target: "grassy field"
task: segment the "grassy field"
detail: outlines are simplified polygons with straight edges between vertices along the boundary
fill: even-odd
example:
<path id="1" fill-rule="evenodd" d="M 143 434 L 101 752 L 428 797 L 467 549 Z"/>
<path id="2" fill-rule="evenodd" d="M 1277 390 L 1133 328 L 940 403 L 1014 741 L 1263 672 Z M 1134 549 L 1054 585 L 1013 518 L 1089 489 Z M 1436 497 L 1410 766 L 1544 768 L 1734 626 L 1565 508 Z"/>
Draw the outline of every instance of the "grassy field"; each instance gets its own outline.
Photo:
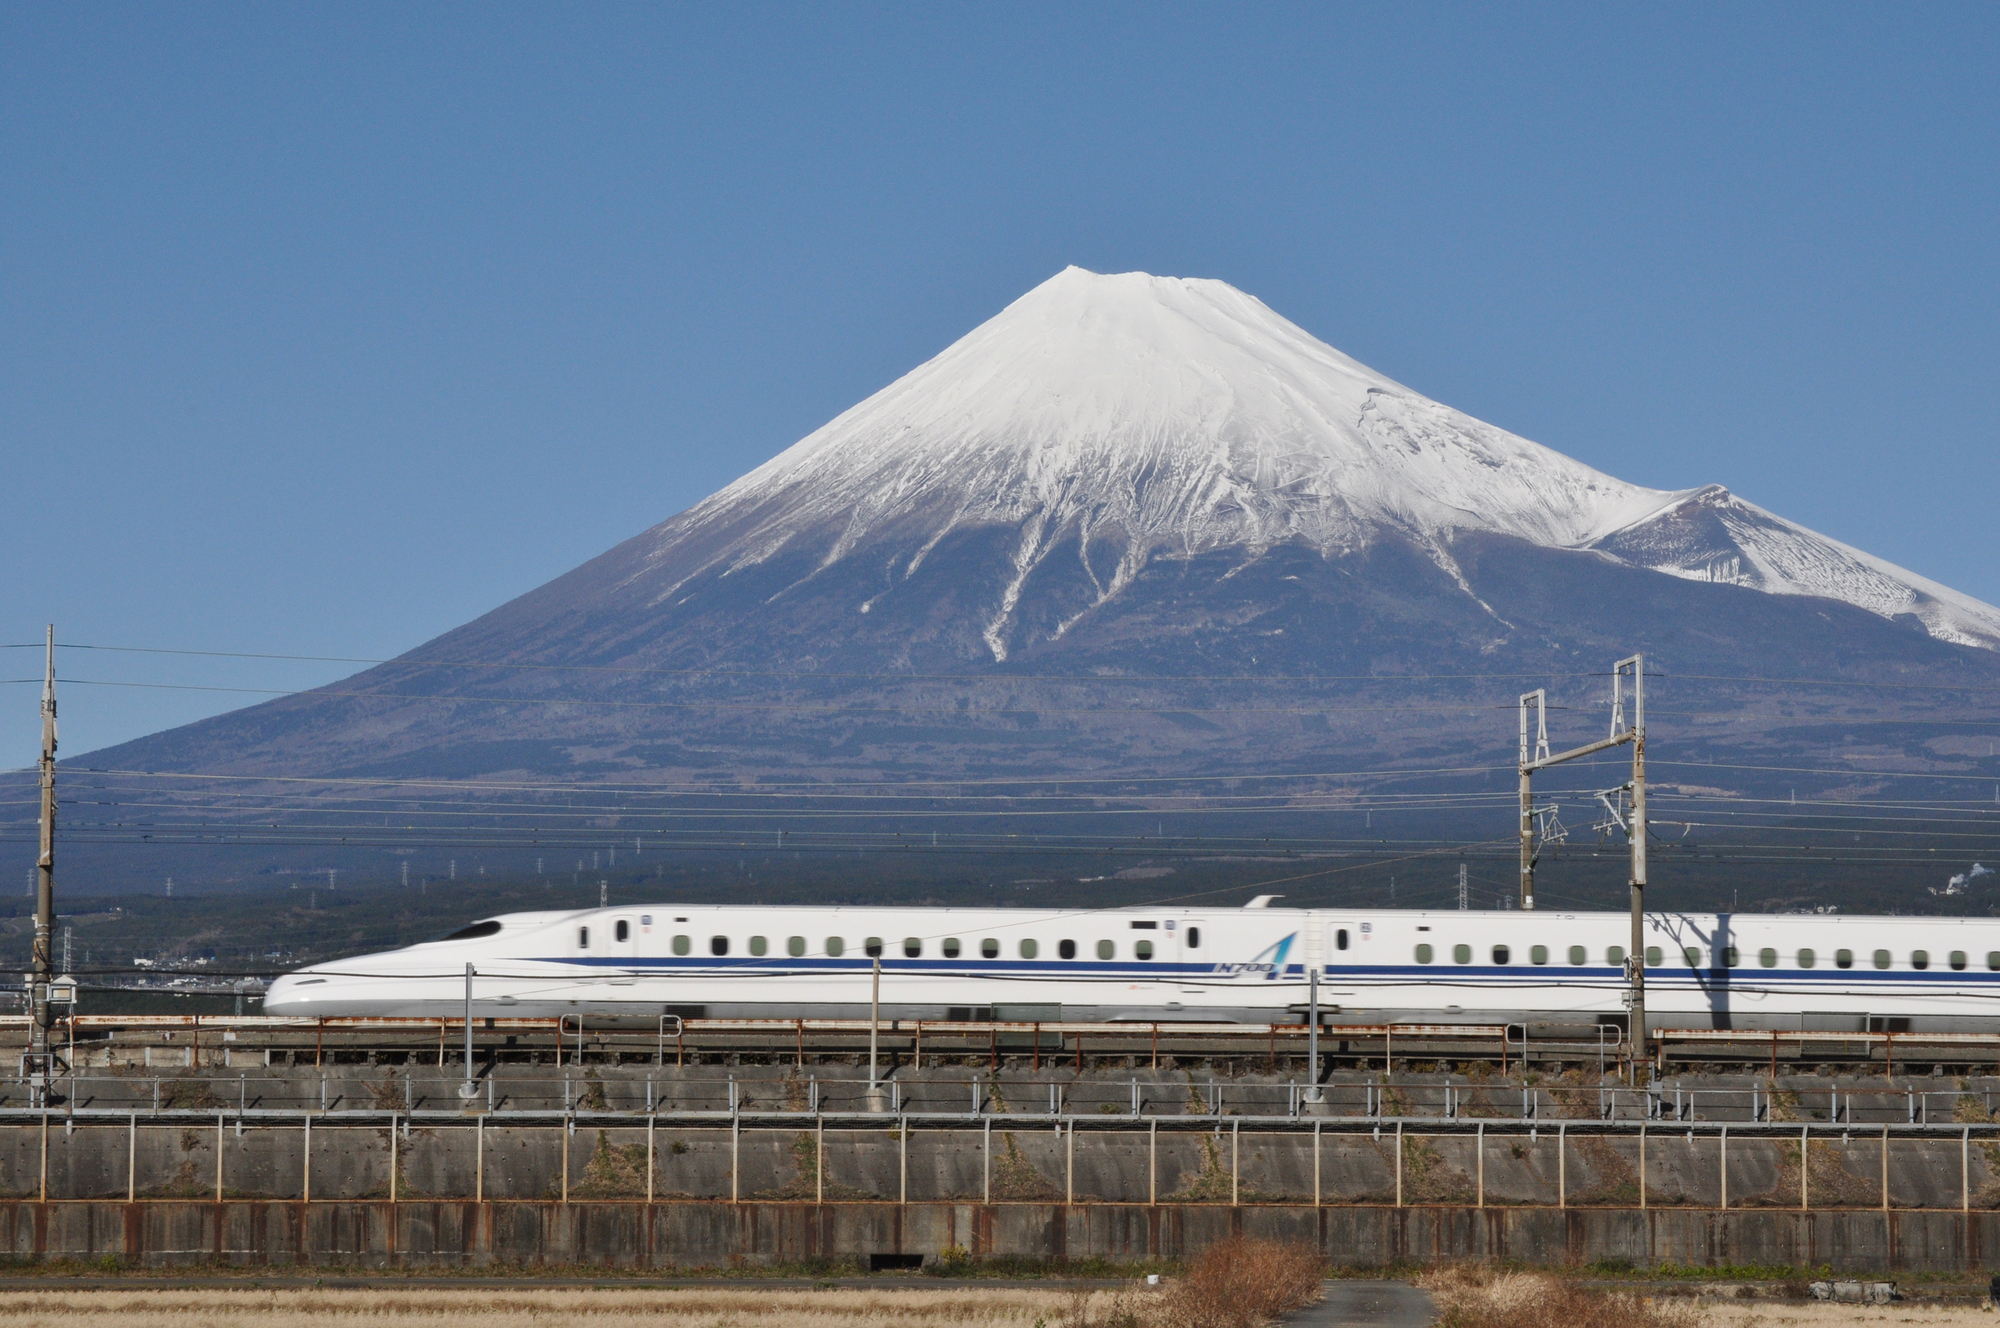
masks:
<path id="1" fill-rule="evenodd" d="M 918 1328 L 959 1324 L 1006 1328 L 1072 1323 L 1080 1310 L 1092 1324 L 1104 1322 L 1113 1312 L 1116 1293 L 1096 1292 L 1080 1303 L 1074 1294 L 1055 1289 L 947 1289 L 785 1291 L 721 1289 L 659 1290 L 585 1289 L 501 1291 L 481 1290 L 51 1290 L 0 1295 L 0 1325 L 112 1328 L 276 1328 L 277 1324 L 338 1328 L 555 1328 L 559 1325 L 617 1328 L 852 1328 L 878 1324 Z"/>
<path id="2" fill-rule="evenodd" d="M 1415 1281 L 1431 1293 L 1448 1328 L 1684 1328 L 1830 1328 L 1834 1325 L 1910 1324 L 1914 1325 L 1995 1324 L 1997 1316 L 1981 1306 L 1894 1303 L 1883 1306 L 1761 1299 L 1737 1302 L 1587 1286 L 1553 1273 L 1498 1270 L 1468 1265 L 1431 1270 Z"/>
<path id="3" fill-rule="evenodd" d="M 612 1328 L 861 1328 L 865 1325 L 917 1328 L 950 1325 L 1020 1328 L 1256 1328 L 1317 1297 L 1324 1264 L 1311 1249 L 1237 1238 L 1210 1246 L 1181 1277 L 1158 1289 L 1133 1281 L 1109 1290 L 1084 1286 L 798 1290 L 753 1288 L 617 1289 L 372 1288 L 131 1290 L 40 1288 L 0 1294 L 0 1328 L 52 1325 L 103 1328 L 240 1328 L 250 1325 L 302 1325 L 313 1328 L 551 1328 L 562 1325 Z"/>

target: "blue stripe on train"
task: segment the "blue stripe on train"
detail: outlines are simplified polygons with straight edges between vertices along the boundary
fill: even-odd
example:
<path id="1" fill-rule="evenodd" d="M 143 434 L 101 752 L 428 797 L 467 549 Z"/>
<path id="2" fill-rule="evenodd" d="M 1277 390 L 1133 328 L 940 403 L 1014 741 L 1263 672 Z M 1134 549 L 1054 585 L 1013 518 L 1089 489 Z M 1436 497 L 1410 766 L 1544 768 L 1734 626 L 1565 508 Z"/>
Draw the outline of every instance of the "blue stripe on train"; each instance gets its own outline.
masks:
<path id="1" fill-rule="evenodd" d="M 884 958 L 883 971 L 951 976 L 1062 976 L 1150 980 L 1261 981 L 1276 976 L 1264 968 L 1145 961 L 1133 962 L 1082 960 L 920 960 Z M 2000 973 L 1976 970 L 1764 969 L 1760 967 L 1725 970 L 1648 968 L 1648 986 L 1665 989 L 1707 991 L 1752 984 L 1849 982 L 1938 984 L 1951 983 L 2000 984 Z M 1559 985 L 1564 980 L 1623 981 L 1624 969 L 1610 966 L 1544 967 L 1451 965 L 1328 966 L 1323 972 L 1324 982 L 1385 980 L 1443 986 L 1466 980 L 1525 986 Z M 741 972 L 814 974 L 832 972 L 864 973 L 872 969 L 872 959 L 683 956 L 679 957 L 603 957 L 520 958 L 511 962 L 558 964 L 594 969 L 663 970 L 695 973 Z M 1283 977 L 1304 980 L 1305 965 L 1287 964 Z"/>

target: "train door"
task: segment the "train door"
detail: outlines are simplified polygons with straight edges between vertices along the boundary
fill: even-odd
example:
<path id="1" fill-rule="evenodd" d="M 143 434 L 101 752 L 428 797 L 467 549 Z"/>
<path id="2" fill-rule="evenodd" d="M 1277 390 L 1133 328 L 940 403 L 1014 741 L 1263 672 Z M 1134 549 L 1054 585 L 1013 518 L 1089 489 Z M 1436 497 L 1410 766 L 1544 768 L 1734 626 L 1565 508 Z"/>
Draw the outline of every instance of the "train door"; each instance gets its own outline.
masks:
<path id="1" fill-rule="evenodd" d="M 614 916 L 610 923 L 606 956 L 621 961 L 629 961 L 638 955 L 638 935 L 640 924 L 637 917 L 628 915 Z"/>
<path id="2" fill-rule="evenodd" d="M 1326 968 L 1330 970 L 1344 969 L 1362 962 L 1359 950 L 1362 937 L 1361 925 L 1351 920 L 1335 919 L 1326 923 L 1324 950 Z"/>
<path id="3" fill-rule="evenodd" d="M 1196 992 L 1205 991 L 1204 987 L 1197 985 L 1199 977 L 1211 970 L 1215 961 L 1210 949 L 1212 943 L 1206 922 L 1201 919 L 1184 918 L 1177 921 L 1176 938 L 1180 975 L 1184 991 Z"/>

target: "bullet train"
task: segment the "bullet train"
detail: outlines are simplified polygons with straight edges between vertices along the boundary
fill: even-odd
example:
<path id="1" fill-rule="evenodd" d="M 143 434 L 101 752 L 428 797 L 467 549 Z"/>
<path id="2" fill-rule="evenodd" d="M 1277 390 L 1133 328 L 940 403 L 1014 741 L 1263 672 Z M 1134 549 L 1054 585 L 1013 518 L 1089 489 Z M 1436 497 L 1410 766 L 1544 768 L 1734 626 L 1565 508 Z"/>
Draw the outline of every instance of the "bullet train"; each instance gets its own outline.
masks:
<path id="1" fill-rule="evenodd" d="M 276 979 L 263 1004 L 268 1015 L 460 1017 L 470 981 L 476 1016 L 867 1018 L 879 958 L 881 1017 L 933 1021 L 1004 1019 L 1264 1022 L 1302 1019 L 1315 969 L 1322 1020 L 1330 1025 L 1387 1023 L 1623 1023 L 1629 915 L 1618 913 L 1288 909 L 1261 898 L 1242 908 L 1029 909 L 650 905 L 494 916 L 409 948 L 312 965 Z M 1656 913 L 1646 917 L 1647 1002 L 1652 1027 L 1843 1031 L 2000 1032 L 2000 919 Z"/>

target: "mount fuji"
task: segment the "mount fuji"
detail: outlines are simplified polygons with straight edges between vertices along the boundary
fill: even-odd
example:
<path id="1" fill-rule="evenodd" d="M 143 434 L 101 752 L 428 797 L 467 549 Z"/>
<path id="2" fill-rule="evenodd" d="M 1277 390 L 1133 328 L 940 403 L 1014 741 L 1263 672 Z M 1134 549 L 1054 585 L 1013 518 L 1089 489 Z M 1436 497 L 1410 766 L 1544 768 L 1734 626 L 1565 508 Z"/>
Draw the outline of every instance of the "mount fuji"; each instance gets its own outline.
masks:
<path id="1" fill-rule="evenodd" d="M 1804 713 L 1771 707 L 1747 680 L 1780 676 L 1983 685 L 2000 680 L 2000 610 L 1777 516 L 1715 485 L 1666 492 L 1628 483 L 1432 400 L 1358 363 L 1224 282 L 1066 269 L 937 355 L 697 505 L 476 620 L 348 681 L 166 732 L 88 757 L 92 766 L 241 773 L 476 776 L 518 771 L 564 779 L 1100 772 L 1359 767 L 1390 758 L 1511 753 L 1510 719 L 1490 715 L 1539 673 L 1572 680 L 1636 649 L 1666 673 L 1716 678 L 1681 734 L 1707 752 L 1797 749 Z M 1887 739 L 1941 760 L 1930 728 Z M 1928 702 L 1898 711 L 1921 725 Z"/>

